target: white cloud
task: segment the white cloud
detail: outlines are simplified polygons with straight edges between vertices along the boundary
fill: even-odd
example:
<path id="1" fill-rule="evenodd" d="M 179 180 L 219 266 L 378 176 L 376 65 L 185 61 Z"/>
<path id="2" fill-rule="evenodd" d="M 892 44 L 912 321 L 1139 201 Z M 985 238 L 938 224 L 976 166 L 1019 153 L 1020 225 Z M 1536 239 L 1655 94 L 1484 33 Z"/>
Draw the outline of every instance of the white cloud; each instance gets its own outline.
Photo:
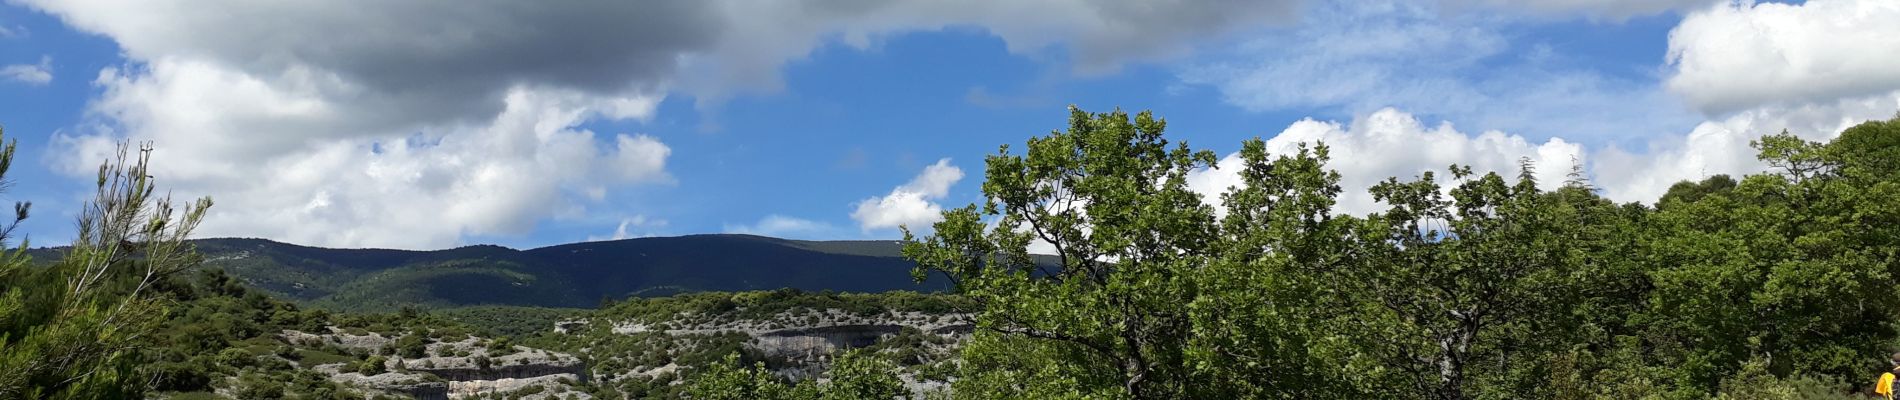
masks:
<path id="1" fill-rule="evenodd" d="M 1186 55 L 1193 41 L 1240 29 L 1292 21 L 1301 0 L 1244 1 L 1140 0 L 1089 1 L 1085 0 L 1030 1 L 998 0 L 908 0 L 867 2 L 787 2 L 709 1 L 725 19 L 725 32 L 710 50 L 688 54 L 682 85 L 703 98 L 717 99 L 733 92 L 775 90 L 780 85 L 777 67 L 788 60 L 802 59 L 823 43 L 834 40 L 859 49 L 872 47 L 884 36 L 908 32 L 966 28 L 981 29 L 1002 39 L 1011 53 L 1038 56 L 1047 50 L 1061 45 L 1074 68 L 1083 74 L 1116 70 L 1124 62 L 1163 60 Z"/>
<path id="2" fill-rule="evenodd" d="M 1708 114 L 1726 114 L 1759 106 L 1830 102 L 1839 99 L 1869 96 L 1900 89 L 1900 23 L 1900 2 L 1885 0 L 1813 0 L 1800 5 L 1773 3 L 1736 2 L 1690 14 L 1669 35 L 1668 65 L 1674 69 L 1665 86 Z"/>
<path id="3" fill-rule="evenodd" d="M 1451 5 L 1488 7 L 1498 9 L 1524 12 L 1535 15 L 1554 16 L 1580 15 L 1592 19 L 1619 21 L 1632 17 L 1654 15 L 1666 12 L 1692 9 L 1727 0 L 1446 0 Z"/>
<path id="4" fill-rule="evenodd" d="M 726 225 L 723 231 L 727 233 L 757 235 L 784 238 L 812 239 L 827 236 L 837 230 L 831 225 L 821 222 L 774 214 L 766 216 L 759 221 L 749 225 Z"/>
<path id="5" fill-rule="evenodd" d="M 656 139 L 646 135 L 631 136 L 622 134 L 616 137 L 617 147 L 608 166 L 613 169 L 612 174 L 624 182 L 664 181 L 670 179 L 665 170 L 665 162 L 671 153 L 671 149 Z"/>
<path id="6" fill-rule="evenodd" d="M 1296 28 L 1270 31 L 1179 70 L 1182 82 L 1213 87 L 1229 103 L 1251 111 L 1320 109 L 1347 115 L 1363 115 L 1391 106 L 1413 113 L 1458 121 L 1465 125 L 1551 137 L 1616 140 L 1659 134 L 1693 125 L 1699 116 L 1650 82 L 1617 77 L 1575 67 L 1575 61 L 1543 44 L 1517 44 L 1507 30 L 1516 21 L 1495 14 L 1449 12 L 1427 2 L 1391 1 L 1360 1 L 1316 3 L 1308 12 L 1304 24 Z"/>
<path id="7" fill-rule="evenodd" d="M 4 25 L 0 25 L 0 39 L 9 38 L 16 38 L 28 36 L 28 31 L 25 27 L 19 26 L 9 27 Z"/>
<path id="8" fill-rule="evenodd" d="M 950 160 L 945 158 L 927 167 L 911 181 L 894 189 L 885 196 L 868 198 L 854 204 L 855 211 L 851 212 L 851 218 L 859 223 L 860 229 L 866 232 L 876 229 L 896 228 L 902 226 L 917 230 L 927 230 L 929 225 L 941 220 L 942 207 L 934 201 L 947 197 L 950 186 L 964 177 L 964 173 L 957 167 L 949 164 Z"/>
<path id="9" fill-rule="evenodd" d="M 1384 209 L 1365 190 L 1388 177 L 1413 180 L 1423 171 L 1438 171 L 1440 183 L 1449 186 L 1444 169 L 1451 164 L 1469 165 L 1478 173 L 1496 172 L 1513 178 L 1518 172 L 1517 160 L 1529 157 L 1541 188 L 1550 189 L 1563 184 L 1576 159 L 1604 196 L 1616 201 L 1653 203 L 1674 183 L 1721 174 L 1737 175 L 1765 171 L 1749 141 L 1785 130 L 1811 140 L 1830 140 L 1848 127 L 1870 120 L 1889 118 L 1900 108 L 1900 91 L 1890 93 L 1822 104 L 1752 109 L 1723 119 L 1701 123 L 1688 133 L 1659 135 L 1641 153 L 1608 146 L 1594 149 L 1556 137 L 1538 143 L 1514 134 L 1494 131 L 1472 134 L 1458 131 L 1448 122 L 1429 127 L 1413 115 L 1393 109 L 1381 110 L 1346 124 L 1308 119 L 1296 122 L 1266 143 L 1272 154 L 1292 154 L 1297 144 L 1321 141 L 1331 147 L 1331 168 L 1340 172 L 1342 192 L 1334 211 L 1359 215 Z M 1218 161 L 1216 168 L 1196 171 L 1189 175 L 1189 184 L 1208 204 L 1218 206 L 1219 194 L 1242 184 L 1238 175 L 1241 165 L 1238 154 L 1231 154 Z"/>
<path id="10" fill-rule="evenodd" d="M 559 211 L 578 206 L 570 196 L 602 181 L 663 179 L 666 146 L 646 136 L 616 136 L 616 145 L 603 145 L 593 132 L 574 128 L 582 121 L 618 107 L 613 101 L 566 90 L 525 87 L 511 88 L 502 99 L 502 111 L 485 121 L 463 124 L 428 124 L 411 122 L 325 93 L 348 86 L 318 74 L 296 71 L 274 79 L 262 79 L 209 64 L 166 59 L 151 63 L 144 72 L 105 71 L 96 83 L 106 90 L 91 111 L 127 128 L 127 132 L 56 137 L 62 168 L 81 175 L 109 153 L 120 139 L 154 140 L 160 149 L 152 156 L 160 182 L 182 196 L 213 195 L 219 204 L 199 232 L 207 236 L 260 236 L 313 245 L 430 248 L 453 245 L 469 234 L 520 234 Z"/>
<path id="11" fill-rule="evenodd" d="M 1077 0 L 1026 2 L 1007 0 L 913 0 L 882 2 L 761 2 L 737 0 L 647 3 L 524 4 L 502 0 L 391 2 L 369 0 L 252 2 L 238 1 L 18 0 L 24 4 L 58 16 L 71 26 L 115 38 L 133 59 L 147 60 L 182 55 L 269 73 L 299 64 L 335 72 L 396 94 L 427 86 L 451 102 L 443 111 L 478 107 L 487 86 L 525 81 L 553 82 L 564 88 L 605 93 L 667 85 L 676 73 L 687 72 L 687 87 L 701 97 L 720 97 L 731 91 L 770 90 L 778 85 L 778 68 L 785 62 L 803 58 L 817 47 L 837 41 L 866 49 L 888 34 L 974 27 L 1004 39 L 1010 52 L 1035 56 L 1059 45 L 1079 71 L 1111 71 L 1124 62 L 1158 60 L 1184 55 L 1190 41 L 1263 24 L 1292 22 L 1301 1 Z"/>
<path id="12" fill-rule="evenodd" d="M 601 136 L 578 127 L 591 120 L 647 119 L 666 94 L 683 91 L 710 102 L 736 92 L 774 90 L 781 66 L 836 41 L 862 50 L 887 35 L 916 31 L 975 28 L 999 36 L 1013 53 L 1037 57 L 1060 49 L 1077 71 L 1107 71 L 1125 62 L 1158 60 L 1184 55 L 1189 41 L 1265 22 L 1288 21 L 1296 2 L 1094 1 L 1027 2 L 987 0 L 985 5 L 946 0 L 887 2 L 766 3 L 740 1 L 529 4 L 502 0 L 342 1 L 18 0 L 20 4 L 48 13 L 78 30 L 113 39 L 127 58 L 127 65 L 102 71 L 95 83 L 104 92 L 90 103 L 88 128 L 58 137 L 52 160 L 70 174 L 83 175 L 119 140 L 155 140 L 160 178 L 182 195 L 215 194 L 220 203 L 200 233 L 265 237 L 326 246 L 436 247 L 457 244 L 466 234 L 520 234 L 551 215 L 570 215 L 625 185 L 672 181 L 664 168 L 671 151 L 657 138 L 641 135 Z"/>
<path id="13" fill-rule="evenodd" d="M 52 73 L 50 56 L 43 56 L 37 64 L 17 64 L 0 66 L 0 78 L 6 79 L 33 85 L 44 85 L 50 83 L 54 77 Z"/>
<path id="14" fill-rule="evenodd" d="M 1341 192 L 1335 211 L 1358 215 L 1383 209 L 1366 190 L 1386 178 L 1414 179 L 1426 171 L 1438 171 L 1440 183 L 1449 185 L 1443 170 L 1453 164 L 1470 166 L 1477 173 L 1495 172 L 1511 177 L 1517 176 L 1519 158 L 1530 158 L 1540 187 L 1548 189 L 1561 185 L 1575 161 L 1583 162 L 1585 156 L 1582 146 L 1557 138 L 1536 142 L 1498 131 L 1488 131 L 1473 135 L 1458 131 L 1448 121 L 1429 127 L 1410 114 L 1389 108 L 1358 118 L 1349 125 L 1307 119 L 1296 122 L 1266 142 L 1271 154 L 1291 154 L 1300 143 L 1323 142 L 1331 148 L 1331 167 L 1341 174 Z M 1241 185 L 1238 173 L 1242 165 L 1236 152 L 1221 159 L 1216 169 L 1196 171 L 1189 176 L 1190 187 L 1200 193 L 1208 204 L 1217 206 L 1219 195 L 1231 187 Z"/>
<path id="15" fill-rule="evenodd" d="M 1216 162 L 1213 168 L 1201 168 L 1190 172 L 1186 179 L 1189 189 L 1201 195 L 1203 203 L 1213 207 L 1217 216 L 1224 218 L 1227 212 L 1221 201 L 1221 195 L 1230 191 L 1234 188 L 1246 186 L 1239 174 L 1240 170 L 1244 167 L 1244 162 L 1238 152 L 1227 155 Z"/>
<path id="16" fill-rule="evenodd" d="M 621 219 L 613 233 L 606 236 L 588 236 L 587 241 L 619 240 L 632 238 L 651 237 L 657 235 L 651 230 L 664 228 L 669 224 L 667 220 L 662 219 L 650 218 L 644 215 L 635 215 L 631 217 Z"/>
<path id="17" fill-rule="evenodd" d="M 1890 93 L 1835 101 L 1783 106 L 1766 106 L 1739 112 L 1725 118 L 1704 122 L 1685 135 L 1665 135 L 1649 144 L 1648 152 L 1637 153 L 1611 148 L 1600 150 L 1592 171 L 1602 183 L 1605 196 L 1622 201 L 1654 201 L 1664 193 L 1670 185 L 1683 180 L 1697 180 L 1718 174 L 1736 175 L 1763 171 L 1767 167 L 1756 159 L 1757 152 L 1748 143 L 1764 135 L 1777 133 L 1783 130 L 1810 140 L 1826 141 L 1838 136 L 1842 130 L 1866 121 L 1891 118 L 1900 107 L 1900 90 Z"/>
<path id="18" fill-rule="evenodd" d="M 1569 57 L 1541 44 L 1513 44 L 1512 16 L 1479 12 L 1449 13 L 1427 2 L 1335 2 L 1316 5 L 1299 28 L 1276 31 L 1181 72 L 1183 81 L 1214 86 L 1231 103 L 1250 110 L 1333 109 L 1360 116 L 1350 124 L 1306 120 L 1295 123 L 1271 141 L 1282 152 L 1293 142 L 1319 139 L 1333 146 L 1333 165 L 1343 176 L 1340 210 L 1359 214 L 1379 208 L 1363 190 L 1385 177 L 1408 178 L 1455 163 L 1472 164 L 1480 171 L 1515 172 L 1518 157 L 1532 157 L 1545 186 L 1558 184 L 1577 156 L 1606 196 L 1621 201 L 1653 201 L 1673 183 L 1720 174 L 1741 174 L 1763 170 L 1748 141 L 1784 129 L 1812 139 L 1825 140 L 1859 121 L 1890 117 L 1900 105 L 1900 53 L 1869 50 L 1900 47 L 1900 32 L 1885 21 L 1900 20 L 1900 2 L 1819 0 L 1797 5 L 1739 2 L 1703 7 L 1708 2 L 1674 1 L 1653 3 L 1540 1 L 1507 5 L 1487 0 L 1452 0 L 1450 4 L 1557 14 L 1574 13 L 1611 18 L 1694 8 L 1671 36 L 1665 82 L 1613 77 L 1569 66 Z M 1238 156 L 1228 156 L 1213 170 L 1197 172 L 1190 181 L 1197 191 L 1212 195 L 1237 182 Z M 1419 122 L 1420 116 L 1478 127 L 1482 133 L 1464 133 L 1444 123 L 1434 127 Z"/>

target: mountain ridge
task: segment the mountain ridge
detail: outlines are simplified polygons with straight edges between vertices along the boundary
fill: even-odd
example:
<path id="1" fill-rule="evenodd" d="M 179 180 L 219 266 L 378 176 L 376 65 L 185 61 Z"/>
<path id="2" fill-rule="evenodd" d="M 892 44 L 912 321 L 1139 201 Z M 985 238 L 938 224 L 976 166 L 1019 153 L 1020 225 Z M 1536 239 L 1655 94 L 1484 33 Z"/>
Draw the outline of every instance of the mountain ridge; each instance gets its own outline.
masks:
<path id="1" fill-rule="evenodd" d="M 558 307 L 594 307 L 604 299 L 668 295 L 688 292 L 763 290 L 789 288 L 809 291 L 878 292 L 901 290 L 932 292 L 947 288 L 942 282 L 915 283 L 910 273 L 915 264 L 901 256 L 901 240 L 808 241 L 739 234 L 700 234 L 567 243 L 520 250 L 498 245 L 473 245 L 437 250 L 314 247 L 259 238 L 207 238 L 191 240 L 205 257 L 203 268 L 221 270 L 259 290 L 295 302 L 344 311 L 387 311 L 403 307 L 438 308 L 487 305 Z M 33 249 L 37 259 L 57 258 L 61 248 Z"/>

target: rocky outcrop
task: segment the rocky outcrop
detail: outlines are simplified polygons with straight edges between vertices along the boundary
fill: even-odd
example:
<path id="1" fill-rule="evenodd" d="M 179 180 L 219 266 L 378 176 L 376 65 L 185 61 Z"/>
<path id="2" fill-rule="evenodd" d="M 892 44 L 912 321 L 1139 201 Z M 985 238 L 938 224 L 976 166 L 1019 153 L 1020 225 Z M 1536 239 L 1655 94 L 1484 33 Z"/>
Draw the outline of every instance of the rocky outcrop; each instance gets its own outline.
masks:
<path id="1" fill-rule="evenodd" d="M 393 343 L 398 336 L 385 336 L 379 333 L 369 332 L 362 334 L 353 334 L 343 329 L 329 327 L 329 332 L 317 333 L 310 333 L 293 330 L 285 330 L 280 335 L 286 342 L 295 345 L 307 347 L 316 347 L 328 344 L 347 350 L 355 350 L 372 351 L 386 347 Z"/>
<path id="2" fill-rule="evenodd" d="M 566 365 L 532 364 L 504 365 L 492 366 L 486 369 L 476 368 L 456 368 L 412 369 L 411 371 L 428 373 L 450 381 L 482 381 L 512 379 L 523 379 L 557 375 L 567 375 L 578 382 L 586 372 L 585 368 L 578 363 Z"/>
<path id="3" fill-rule="evenodd" d="M 568 392 L 558 395 L 555 388 L 565 388 L 569 386 L 562 380 L 577 381 L 579 376 L 572 374 L 553 374 L 524 378 L 506 378 L 494 380 L 482 380 L 449 382 L 448 395 L 452 398 L 461 398 L 486 394 L 499 394 L 516 393 L 539 385 L 544 390 L 520 398 L 529 400 L 560 397 L 575 399 L 592 399 L 588 394 L 577 392 Z"/>
<path id="4" fill-rule="evenodd" d="M 902 331 L 903 327 L 898 325 L 839 325 L 821 327 L 788 329 L 757 334 L 750 346 L 768 356 L 783 357 L 813 357 L 833 354 L 842 349 L 860 348 L 872 345 L 885 338 L 893 336 Z"/>
<path id="5" fill-rule="evenodd" d="M 673 336 L 742 333 L 752 337 L 748 346 L 769 356 L 813 360 L 834 354 L 840 350 L 865 347 L 896 335 L 907 328 L 933 335 L 959 340 L 969 334 L 974 328 L 969 314 L 929 314 L 918 312 L 891 312 L 870 315 L 856 314 L 835 309 L 817 310 L 785 311 L 762 319 L 739 320 L 683 314 L 676 320 L 657 323 L 637 321 L 621 321 L 613 324 L 611 330 L 618 334 L 634 334 L 648 332 L 658 332 Z M 557 331 L 577 329 L 580 324 L 568 320 L 557 325 Z"/>
<path id="6" fill-rule="evenodd" d="M 929 314 L 918 312 L 891 312 L 867 315 L 851 313 L 835 309 L 820 310 L 804 310 L 783 312 L 761 319 L 732 320 L 718 317 L 704 318 L 694 315 L 681 315 L 678 320 L 661 323 L 654 323 L 639 321 L 621 321 L 613 325 L 612 331 L 619 334 L 629 334 L 653 331 L 671 335 L 714 334 L 733 332 L 744 333 L 755 337 L 781 331 L 835 327 L 874 325 L 884 325 L 913 328 L 928 332 L 935 332 L 946 329 L 955 330 L 960 326 L 966 334 L 972 322 L 969 314 Z"/>
<path id="7" fill-rule="evenodd" d="M 428 343 L 425 357 L 405 358 L 390 355 L 384 364 L 387 373 L 371 375 L 343 371 L 344 363 L 315 366 L 312 370 L 329 374 L 334 381 L 361 388 L 406 395 L 420 399 L 453 399 L 485 393 L 514 393 L 537 386 L 542 388 L 526 399 L 551 398 L 588 398 L 584 394 L 571 391 L 571 383 L 586 382 L 588 371 L 583 362 L 573 355 L 520 346 L 509 346 L 506 352 L 490 351 L 488 342 L 480 338 L 468 337 L 460 341 Z M 385 336 L 374 333 L 357 335 L 334 329 L 323 335 L 288 330 L 281 335 L 291 344 L 303 346 L 332 346 L 344 349 L 374 352 L 392 345 L 401 336 Z"/>
<path id="8" fill-rule="evenodd" d="M 584 319 L 578 319 L 576 320 L 568 320 L 555 322 L 554 327 L 554 332 L 561 334 L 572 334 L 585 327 L 589 324 L 589 321 Z"/>
<path id="9" fill-rule="evenodd" d="M 417 373 L 391 372 L 374 375 L 365 375 L 355 372 L 341 373 L 335 364 L 314 367 L 313 370 L 331 374 L 331 380 L 351 386 L 407 395 L 418 400 L 450 400 L 449 384 L 436 377 Z"/>
<path id="10" fill-rule="evenodd" d="M 429 373 L 450 381 L 521 379 L 550 375 L 566 374 L 575 376 L 575 381 L 582 381 L 586 375 L 586 368 L 578 358 L 572 355 L 520 346 L 512 346 L 513 351 L 507 354 L 495 354 L 479 344 L 479 340 L 471 338 L 460 342 L 430 344 L 428 352 L 433 356 L 400 360 L 408 370 Z M 398 360 L 390 360 L 392 369 Z M 462 356 L 450 356 L 446 354 L 467 354 Z"/>

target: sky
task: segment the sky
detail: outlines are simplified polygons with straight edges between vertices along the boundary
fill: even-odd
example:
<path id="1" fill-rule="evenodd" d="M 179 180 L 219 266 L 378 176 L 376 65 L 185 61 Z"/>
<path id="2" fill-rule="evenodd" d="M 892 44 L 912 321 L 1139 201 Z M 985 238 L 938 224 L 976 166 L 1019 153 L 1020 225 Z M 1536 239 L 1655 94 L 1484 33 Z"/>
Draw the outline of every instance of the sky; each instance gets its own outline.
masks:
<path id="1" fill-rule="evenodd" d="M 216 202 L 197 237 L 259 237 L 315 246 L 429 249 L 474 244 L 532 247 L 579 241 L 705 233 L 746 233 L 802 239 L 891 239 L 902 225 L 926 230 L 941 210 L 980 201 L 985 156 L 1065 126 L 1070 105 L 1090 111 L 1149 110 L 1168 121 L 1168 137 L 1224 156 L 1220 164 L 1195 173 L 1191 183 L 1212 202 L 1237 183 L 1235 153 L 1244 139 L 1263 137 L 1276 152 L 1317 140 L 1330 145 L 1345 188 L 1337 212 L 1366 213 L 1380 208 L 1363 190 L 1374 182 L 1458 164 L 1509 174 L 1527 156 L 1548 185 L 1580 165 L 1603 195 L 1622 202 L 1652 202 L 1675 181 L 1763 171 L 1748 141 L 1782 131 L 1821 141 L 1854 124 L 1900 113 L 1900 2 L 1885 0 L 1740 1 L 1678 0 L 1137 1 L 1133 0 L 652 1 L 368 0 L 0 0 L 0 125 L 19 150 L 2 200 L 33 202 L 34 215 L 20 228 L 36 246 L 68 242 L 98 166 L 123 142 L 150 142 L 157 185 L 178 199 L 211 196 Z"/>

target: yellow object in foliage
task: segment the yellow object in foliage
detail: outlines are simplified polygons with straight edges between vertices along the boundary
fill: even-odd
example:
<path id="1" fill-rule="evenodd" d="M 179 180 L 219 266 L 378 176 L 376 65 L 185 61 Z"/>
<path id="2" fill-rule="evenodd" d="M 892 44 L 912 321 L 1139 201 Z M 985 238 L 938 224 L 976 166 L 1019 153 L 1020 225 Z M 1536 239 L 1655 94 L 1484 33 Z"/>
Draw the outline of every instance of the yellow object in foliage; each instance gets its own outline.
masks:
<path id="1" fill-rule="evenodd" d="M 1877 380 L 1874 391 L 1878 395 L 1885 399 L 1890 400 L 1894 400 L 1893 385 L 1896 375 L 1893 371 L 1882 373 Z M 1900 368 L 1896 368 L 1896 371 L 1900 371 Z"/>
<path id="2" fill-rule="evenodd" d="M 1894 382 L 1897 374 L 1900 374 L 1900 352 L 1896 352 L 1890 358 L 1890 363 L 1894 368 L 1892 371 L 1884 372 L 1877 378 L 1874 390 L 1875 394 L 1885 399 L 1890 400 L 1895 399 Z"/>

